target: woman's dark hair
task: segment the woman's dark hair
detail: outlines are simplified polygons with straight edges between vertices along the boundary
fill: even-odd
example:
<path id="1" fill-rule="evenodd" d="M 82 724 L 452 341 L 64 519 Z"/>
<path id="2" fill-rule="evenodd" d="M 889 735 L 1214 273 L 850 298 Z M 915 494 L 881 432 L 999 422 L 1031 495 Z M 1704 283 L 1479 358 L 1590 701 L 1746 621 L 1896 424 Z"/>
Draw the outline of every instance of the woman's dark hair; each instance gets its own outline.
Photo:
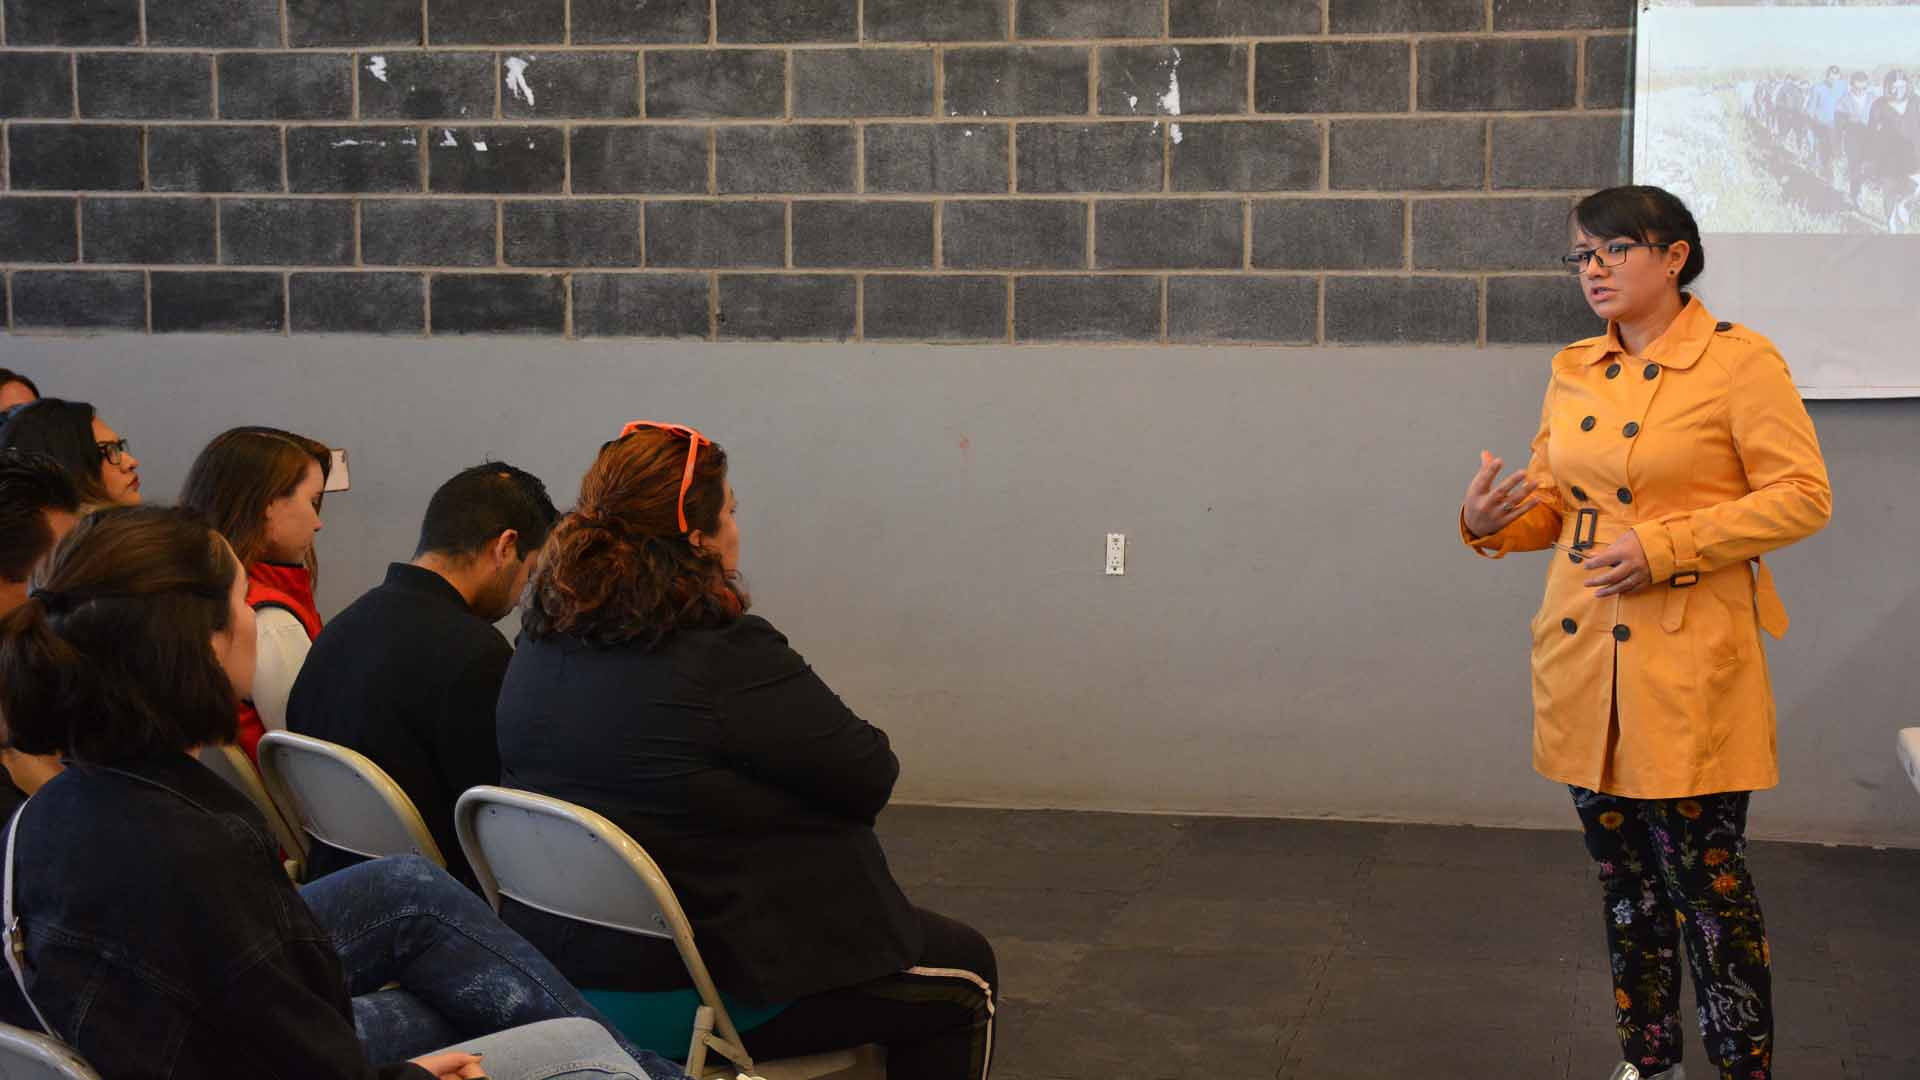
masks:
<path id="1" fill-rule="evenodd" d="M 220 537 L 190 514 L 166 507 L 117 507 L 90 514 L 55 548 L 28 601 L 0 619 L 0 719 L 7 744 L 26 754 L 63 754 L 80 761 L 106 764 L 235 739 L 237 700 L 232 683 L 213 652 L 212 637 L 230 626 L 232 586 L 241 569 Z"/>
<path id="2" fill-rule="evenodd" d="M 7 411 L 4 426 L 0 426 L 0 447 L 41 452 L 51 458 L 68 472 L 86 504 L 106 504 L 112 501 L 101 476 L 105 460 L 92 427 L 97 412 L 91 404 L 54 398 L 43 398 Z"/>
<path id="3" fill-rule="evenodd" d="M 23 385 L 38 399 L 41 395 L 36 383 L 28 375 L 5 368 L 0 368 L 0 388 L 12 383 L 18 383 Z"/>
<path id="4" fill-rule="evenodd" d="M 1600 240 L 1622 237 L 1645 243 L 1688 243 L 1688 255 L 1677 277 L 1678 288 L 1684 290 L 1704 271 L 1705 255 L 1698 228 L 1693 215 L 1678 197 L 1660 187 L 1631 185 L 1604 189 L 1581 199 L 1572 212 L 1573 219 L 1584 232 Z"/>
<path id="5" fill-rule="evenodd" d="M 331 449 L 314 439 L 278 429 L 263 427 L 239 427 L 216 436 L 193 461 L 180 493 L 180 507 L 192 512 L 225 537 L 244 565 L 262 560 L 266 544 L 266 510 L 271 503 L 296 492 L 309 465 L 317 464 L 324 480 L 331 467 Z"/>
<path id="6" fill-rule="evenodd" d="M 0 450 L 0 579 L 17 584 L 28 581 L 34 567 L 41 562 L 55 542 L 46 514 L 51 510 L 74 514 L 80 510 L 80 495 L 71 477 L 51 457 L 34 451 Z"/>
<path id="7" fill-rule="evenodd" d="M 735 576 L 725 570 L 719 555 L 695 548 L 678 527 L 678 502 L 690 444 L 686 436 L 648 427 L 605 445 L 583 479 L 576 508 L 554 528 L 532 580 L 521 626 L 534 641 L 565 634 L 599 645 L 635 643 L 652 650 L 672 631 L 724 625 L 746 611 L 750 602 Z M 701 446 L 684 503 L 687 522 L 709 536 L 717 531 L 726 491 L 727 455 L 718 443 Z"/>
<path id="8" fill-rule="evenodd" d="M 1890 96 L 1896 82 L 1907 81 L 1908 77 L 1906 71 L 1900 68 L 1893 68 L 1886 73 L 1883 82 L 1883 93 Z M 4 380 L 0 380 L 0 385 L 4 385 Z"/>

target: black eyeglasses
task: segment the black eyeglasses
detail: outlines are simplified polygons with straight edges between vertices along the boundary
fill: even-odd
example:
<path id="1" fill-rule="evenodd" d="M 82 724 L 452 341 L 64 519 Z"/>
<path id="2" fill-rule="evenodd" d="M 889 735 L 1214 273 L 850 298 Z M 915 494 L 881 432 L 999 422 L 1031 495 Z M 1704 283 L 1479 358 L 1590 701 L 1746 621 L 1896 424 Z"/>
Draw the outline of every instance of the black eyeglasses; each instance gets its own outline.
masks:
<path id="1" fill-rule="evenodd" d="M 130 450 L 129 441 L 124 437 L 114 441 L 97 441 L 96 446 L 102 457 L 107 464 L 119 466 L 123 458 Z"/>
<path id="2" fill-rule="evenodd" d="M 1597 262 L 1602 268 L 1614 268 L 1623 264 L 1631 251 L 1637 248 L 1662 249 L 1670 247 L 1671 243 L 1659 242 L 1614 242 L 1597 249 L 1577 251 L 1559 258 L 1569 272 L 1576 275 L 1585 271 L 1590 261 Z"/>

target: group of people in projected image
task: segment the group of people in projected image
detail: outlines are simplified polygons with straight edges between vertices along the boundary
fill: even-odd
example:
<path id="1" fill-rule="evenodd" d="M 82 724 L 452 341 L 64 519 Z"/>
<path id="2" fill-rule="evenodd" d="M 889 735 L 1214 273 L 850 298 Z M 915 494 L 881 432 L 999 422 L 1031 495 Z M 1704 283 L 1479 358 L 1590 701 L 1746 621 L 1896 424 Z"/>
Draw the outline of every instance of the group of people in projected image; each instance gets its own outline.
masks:
<path id="1" fill-rule="evenodd" d="M 1832 193 L 1837 209 L 1859 213 L 1893 234 L 1920 231 L 1920 110 L 1907 69 L 1893 65 L 1874 72 L 1831 65 L 1818 78 L 1786 70 L 1738 85 L 1742 110 L 1750 125 L 1776 153 L 1768 158 L 1783 180 L 1807 176 Z"/>

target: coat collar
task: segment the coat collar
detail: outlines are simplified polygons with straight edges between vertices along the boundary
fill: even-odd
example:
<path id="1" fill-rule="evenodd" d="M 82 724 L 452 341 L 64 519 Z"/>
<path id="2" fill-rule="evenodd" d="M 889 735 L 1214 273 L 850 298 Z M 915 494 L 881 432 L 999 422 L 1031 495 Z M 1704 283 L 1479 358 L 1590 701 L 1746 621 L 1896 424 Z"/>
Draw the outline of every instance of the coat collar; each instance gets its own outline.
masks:
<path id="1" fill-rule="evenodd" d="M 1698 361 L 1715 334 L 1718 325 L 1698 297 L 1690 296 L 1683 309 L 1663 334 L 1650 344 L 1640 358 L 1669 369 L 1684 370 L 1692 367 Z M 1610 321 L 1606 333 L 1584 344 L 1584 355 L 1577 357 L 1581 363 L 1594 364 L 1617 355 L 1624 356 L 1627 352 L 1620 340 L 1617 324 Z"/>

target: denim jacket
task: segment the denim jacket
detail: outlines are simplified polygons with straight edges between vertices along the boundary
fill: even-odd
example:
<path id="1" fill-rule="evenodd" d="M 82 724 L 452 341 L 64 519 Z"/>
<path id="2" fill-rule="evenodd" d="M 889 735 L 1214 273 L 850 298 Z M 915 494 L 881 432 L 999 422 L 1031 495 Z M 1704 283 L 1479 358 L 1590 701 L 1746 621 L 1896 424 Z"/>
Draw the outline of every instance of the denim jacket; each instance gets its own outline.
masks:
<path id="1" fill-rule="evenodd" d="M 350 1000 L 336 951 L 284 873 L 274 841 L 254 805 L 188 755 L 171 754 L 112 766 L 73 765 L 46 785 L 16 814 L 15 911 L 25 943 L 27 986 L 55 1032 L 107 1078 L 420 1078 L 429 1075 L 415 1065 L 369 1065 L 352 1023 Z M 10 978 L 0 988 L 0 1019 L 35 1030 L 39 1027 Z"/>

